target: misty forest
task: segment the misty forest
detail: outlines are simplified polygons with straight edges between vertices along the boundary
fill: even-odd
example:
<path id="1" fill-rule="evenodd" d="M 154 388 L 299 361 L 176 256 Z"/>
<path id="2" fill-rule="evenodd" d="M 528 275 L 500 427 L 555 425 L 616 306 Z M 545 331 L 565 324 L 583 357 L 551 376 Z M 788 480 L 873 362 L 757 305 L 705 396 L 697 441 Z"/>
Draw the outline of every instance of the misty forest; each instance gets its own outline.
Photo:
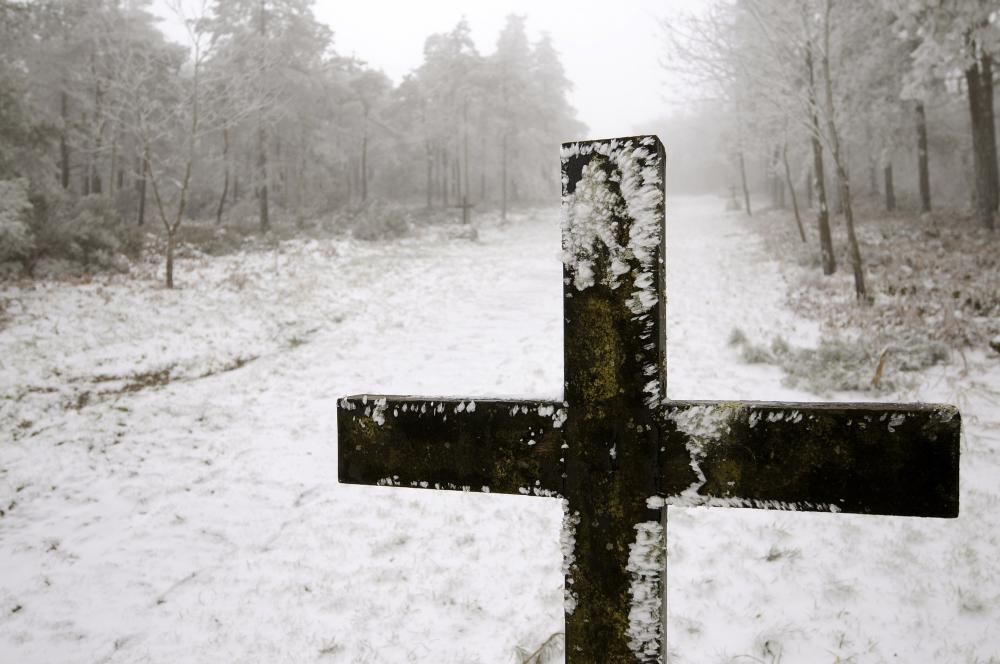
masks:
<path id="1" fill-rule="evenodd" d="M 376 51 L 341 48 L 342 27 L 324 22 L 314 0 L 0 0 L 0 662 L 574 662 L 564 617 L 579 519 L 553 497 L 489 495 L 338 484 L 338 399 L 356 394 L 464 395 L 462 405 L 493 397 L 563 401 L 574 387 L 564 382 L 564 302 L 585 288 L 570 278 L 575 203 L 584 196 L 559 168 L 592 134 L 582 88 L 591 85 L 559 29 L 530 13 L 494 12 L 498 29 L 484 39 L 471 8 L 425 36 L 421 56 L 401 77 L 387 74 Z M 613 21 L 596 25 L 591 46 L 623 80 L 602 92 L 622 109 L 649 108 L 646 120 L 622 120 L 614 136 L 658 135 L 666 154 L 659 233 L 665 229 L 666 362 L 670 399 L 952 404 L 961 411 L 960 510 L 957 520 L 660 505 L 667 531 L 654 560 L 670 577 L 650 612 L 657 647 L 641 645 L 636 614 L 620 619 L 630 653 L 607 652 L 608 662 L 1000 662 L 1000 280 L 1000 9 L 995 0 L 711 0 L 653 3 L 629 2 L 649 9 L 622 33 Z M 611 290 L 641 253 L 613 223 L 581 251 L 614 258 Z M 608 203 L 590 179 L 586 215 L 639 215 Z M 654 39 L 657 56 L 645 62 L 618 57 L 619 44 Z M 633 568 L 636 541 L 607 547 Z M 601 15 L 585 2 L 565 5 L 574 20 Z M 599 356 L 621 370 L 632 360 L 606 348 Z M 872 425 L 894 433 L 904 421 L 886 416 Z M 609 175 L 621 197 L 634 184 Z M 624 73 L 639 73 L 648 86 L 630 86 Z"/>
<path id="2" fill-rule="evenodd" d="M 510 16 L 491 55 L 479 55 L 463 19 L 451 31 L 427 37 L 423 62 L 398 85 L 359 58 L 338 55 L 330 28 L 316 21 L 307 0 L 213 2 L 191 17 L 186 6 L 173 7 L 187 28 L 189 47 L 166 40 L 145 2 L 4 3 L 4 177 L 12 193 L 6 211 L 14 225 L 5 235 L 4 260 L 22 260 L 29 274 L 41 258 L 80 260 L 89 265 L 113 262 L 115 253 L 141 251 L 142 240 L 133 228 L 153 223 L 166 242 L 166 283 L 173 285 L 173 251 L 188 220 L 269 233 L 273 227 L 300 228 L 322 222 L 370 239 L 404 232 L 409 208 L 445 209 L 461 203 L 489 201 L 505 214 L 508 205 L 558 196 L 558 175 L 550 166 L 561 141 L 577 137 L 582 130 L 565 98 L 570 86 L 550 39 L 529 43 L 523 17 Z"/>

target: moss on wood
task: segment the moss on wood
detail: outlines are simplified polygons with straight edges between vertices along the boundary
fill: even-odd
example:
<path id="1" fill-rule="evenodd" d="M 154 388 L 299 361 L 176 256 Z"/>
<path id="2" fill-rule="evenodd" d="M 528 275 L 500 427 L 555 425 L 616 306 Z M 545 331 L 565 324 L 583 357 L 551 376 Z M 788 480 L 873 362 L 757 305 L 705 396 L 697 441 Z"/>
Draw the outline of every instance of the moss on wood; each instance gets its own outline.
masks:
<path id="1" fill-rule="evenodd" d="M 505 493 L 560 493 L 563 485 L 558 410 L 563 404 L 554 402 L 475 400 L 438 399 L 433 401 L 402 397 L 376 397 L 358 396 L 341 400 L 338 418 L 339 448 L 339 479 L 344 483 L 410 486 Z M 378 413 L 379 422 L 374 418 L 373 405 L 385 400 Z"/>
<path id="2" fill-rule="evenodd" d="M 725 504 L 730 506 L 773 507 L 783 504 L 789 508 L 907 516 L 956 517 L 958 512 L 958 486 L 960 417 L 953 407 L 932 405 L 842 404 L 718 404 L 670 402 L 664 408 L 662 436 L 666 444 L 674 448 L 690 444 L 693 431 L 685 431 L 681 413 L 695 409 L 718 409 L 721 424 L 712 431 L 695 432 L 701 454 L 693 461 L 705 478 L 704 484 L 682 486 L 668 480 L 675 467 L 661 468 L 670 495 L 681 498 L 675 504 Z"/>

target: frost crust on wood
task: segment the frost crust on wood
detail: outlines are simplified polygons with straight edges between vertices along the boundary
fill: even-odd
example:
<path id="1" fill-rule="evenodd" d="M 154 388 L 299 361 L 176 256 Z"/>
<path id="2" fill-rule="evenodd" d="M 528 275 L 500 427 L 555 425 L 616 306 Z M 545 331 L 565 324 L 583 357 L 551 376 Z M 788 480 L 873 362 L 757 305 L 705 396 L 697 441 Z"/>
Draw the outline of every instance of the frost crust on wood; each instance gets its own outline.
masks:
<path id="1" fill-rule="evenodd" d="M 563 558 L 562 569 L 564 580 L 564 610 L 566 615 L 572 615 L 576 608 L 577 598 L 572 587 L 572 572 L 575 567 L 576 528 L 580 520 L 579 512 L 570 512 L 569 501 L 562 501 L 563 513 L 562 527 L 560 535 L 560 542 Z"/>
<path id="2" fill-rule="evenodd" d="M 632 289 L 625 302 L 635 321 L 643 326 L 641 341 L 651 348 L 655 343 L 655 307 L 660 300 L 658 271 L 663 269 L 663 257 L 659 255 L 663 234 L 663 186 L 660 157 L 653 137 L 566 144 L 560 153 L 564 166 L 568 160 L 582 156 L 596 155 L 583 166 L 580 178 L 569 191 L 567 174 L 563 174 L 563 258 L 572 285 L 580 292 L 601 284 L 615 291 L 624 284 Z M 663 393 L 656 363 L 641 368 L 649 379 L 644 386 L 647 407 L 654 408 Z"/>
<path id="3" fill-rule="evenodd" d="M 627 633 L 631 650 L 643 661 L 660 661 L 660 648 L 662 641 L 662 620 L 663 574 L 666 568 L 665 535 L 663 526 L 656 520 L 635 524 L 636 540 L 630 547 L 627 569 L 631 577 L 629 591 L 631 602 L 628 619 L 629 623 Z"/>

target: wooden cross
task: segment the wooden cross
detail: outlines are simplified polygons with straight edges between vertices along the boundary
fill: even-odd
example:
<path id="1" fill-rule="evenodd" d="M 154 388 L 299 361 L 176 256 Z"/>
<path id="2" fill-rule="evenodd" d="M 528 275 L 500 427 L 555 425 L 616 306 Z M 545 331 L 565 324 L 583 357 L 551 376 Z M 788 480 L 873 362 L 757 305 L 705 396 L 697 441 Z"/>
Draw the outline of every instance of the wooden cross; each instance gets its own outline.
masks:
<path id="1" fill-rule="evenodd" d="M 462 201 L 459 205 L 450 206 L 453 208 L 458 208 L 462 210 L 462 221 L 463 225 L 469 225 L 471 214 L 471 210 L 475 208 L 475 204 L 469 202 L 467 195 L 463 195 Z"/>
<path id="2" fill-rule="evenodd" d="M 360 395 L 344 398 L 338 403 L 339 479 L 345 483 L 555 496 L 565 499 L 566 661 L 572 664 L 665 662 L 665 505 L 702 505 L 935 517 L 957 517 L 960 417 L 953 406 L 677 401 L 665 399 L 664 152 L 655 135 L 565 144 L 562 149 L 565 366 L 564 398 L 560 401 L 512 401 Z"/>

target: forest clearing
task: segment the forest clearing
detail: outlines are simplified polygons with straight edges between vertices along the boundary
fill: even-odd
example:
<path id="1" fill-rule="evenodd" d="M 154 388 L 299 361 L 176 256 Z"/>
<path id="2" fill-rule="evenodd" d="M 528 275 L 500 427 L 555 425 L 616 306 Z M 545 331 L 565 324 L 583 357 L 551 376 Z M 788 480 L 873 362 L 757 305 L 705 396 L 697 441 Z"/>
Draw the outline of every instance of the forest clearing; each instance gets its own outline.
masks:
<path id="1" fill-rule="evenodd" d="M 360 391 L 552 398 L 561 392 L 559 216 L 551 209 L 515 215 L 506 227 L 496 217 L 479 220 L 479 240 L 453 237 L 454 226 L 430 228 L 400 242 L 368 243 L 340 239 L 294 240 L 218 257 L 181 253 L 184 281 L 171 291 L 160 286 L 162 263 L 151 259 L 132 275 L 5 285 L 2 428 L 15 434 L 0 450 L 4 577 L 0 587 L 0 651 L 14 661 L 400 661 L 515 661 L 561 631 L 560 501 L 338 486 L 334 417 L 336 397 Z M 1000 649 L 992 624 L 1000 585 L 997 532 L 1000 359 L 990 350 L 968 350 L 922 371 L 905 372 L 889 357 L 878 398 L 956 402 L 964 415 L 961 510 L 959 520 L 910 519 L 745 510 L 672 509 L 669 541 L 672 661 L 738 661 L 741 655 L 768 661 L 989 661 Z M 785 372 L 771 364 L 747 363 L 729 339 L 737 328 L 753 343 L 768 345 L 777 334 L 792 348 L 816 347 L 825 335 L 822 323 L 793 312 L 798 275 L 767 256 L 767 234 L 747 243 L 748 221 L 715 198 L 673 200 L 668 221 L 668 347 L 672 398 L 818 400 L 807 386 L 788 387 Z M 824 398 L 874 398 L 873 393 L 824 392 Z M 749 278 L 758 286 L 746 294 L 735 286 Z M 879 358 L 872 357 L 863 372 L 873 374 Z M 845 373 L 831 360 L 828 375 Z"/>
<path id="2" fill-rule="evenodd" d="M 1000 662 L 1000 282 L 999 9 L 995 0 L 714 0 L 480 4 L 291 0 L 0 0 L 0 662 L 416 662 L 574 664 L 598 650 L 607 663 Z M 400 489 L 399 474 L 344 471 L 352 466 L 425 472 L 431 456 L 502 480 L 441 482 L 482 495 Z M 488 423 L 448 441 L 407 408 L 367 403 L 378 395 L 455 395 L 427 416 Z M 537 400 L 527 435 L 513 398 Z M 424 476 L 407 478 L 407 487 L 442 488 Z"/>

